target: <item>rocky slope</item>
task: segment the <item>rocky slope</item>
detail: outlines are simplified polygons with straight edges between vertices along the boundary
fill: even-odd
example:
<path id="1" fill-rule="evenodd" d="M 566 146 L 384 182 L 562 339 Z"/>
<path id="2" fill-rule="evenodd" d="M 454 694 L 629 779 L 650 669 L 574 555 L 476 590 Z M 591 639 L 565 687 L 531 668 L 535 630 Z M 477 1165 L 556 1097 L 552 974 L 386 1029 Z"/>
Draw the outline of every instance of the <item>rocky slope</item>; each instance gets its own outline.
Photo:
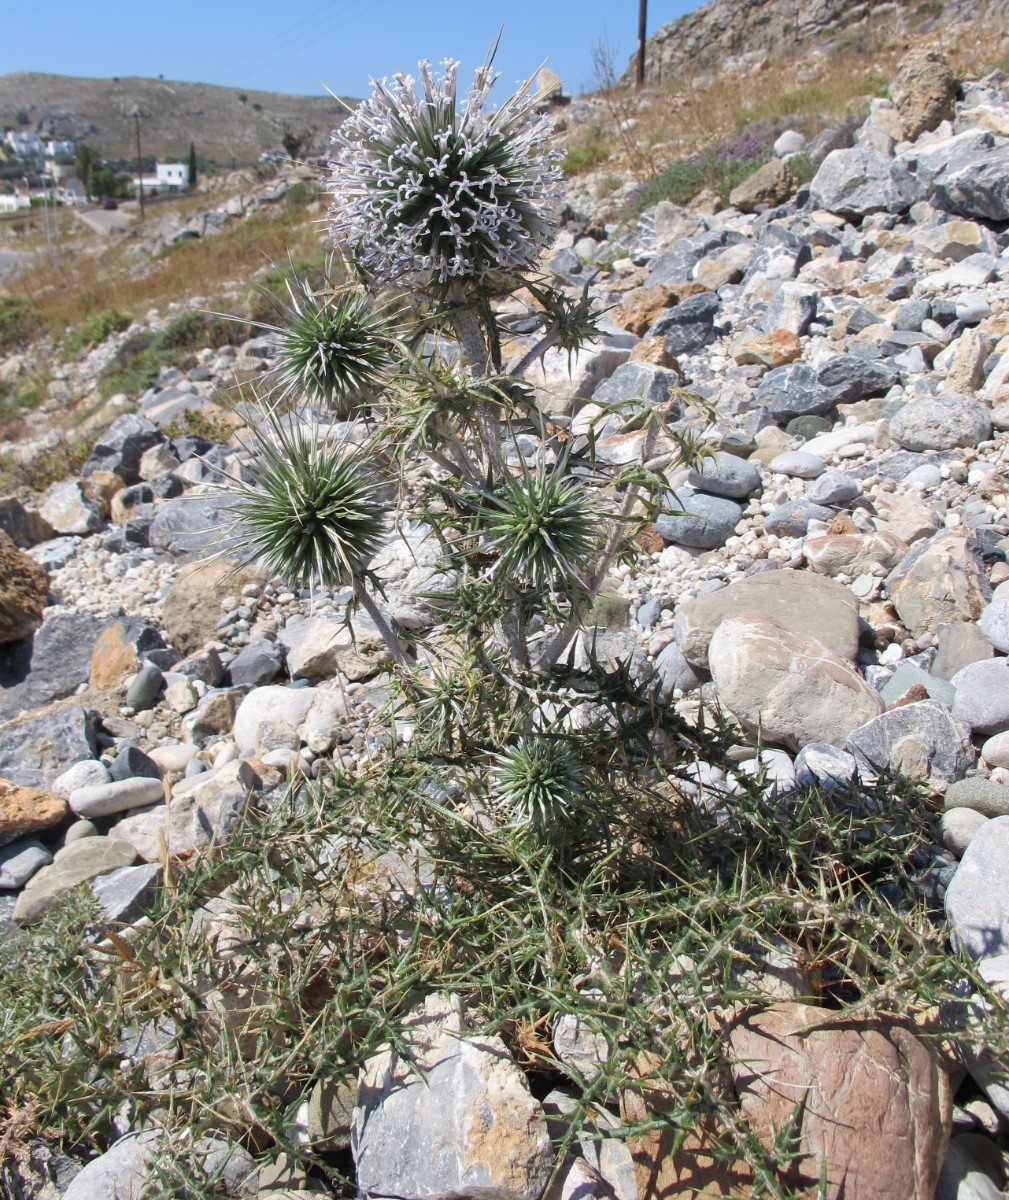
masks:
<path id="1" fill-rule="evenodd" d="M 822 0 L 801 4 L 786 0 L 711 0 L 658 30 L 647 42 L 646 61 L 649 82 L 673 81 L 703 73 L 744 70 L 763 58 L 787 55 L 792 58 L 832 48 L 871 29 L 873 24 L 893 22 L 912 33 L 923 33 L 962 18 L 979 21 L 1004 19 L 1009 12 L 1007 0 L 988 0 L 978 4 L 955 0 L 942 0 L 938 3 L 919 3 L 915 0 L 870 0 L 866 3 L 848 4 Z M 621 82 L 632 82 L 636 63 L 632 61 Z"/>
<path id="2" fill-rule="evenodd" d="M 697 760 L 686 796 L 716 814 L 755 776 L 773 797 L 816 786 L 842 803 L 884 772 L 902 779 L 936 810 L 935 844 L 918 872 L 921 892 L 944 910 L 951 940 L 1000 988 L 1009 980 L 1009 189 L 1009 100 L 999 78 L 966 84 L 955 101 L 934 61 L 891 102 L 878 100 L 850 146 L 780 139 L 778 158 L 718 212 L 659 204 L 630 229 L 599 226 L 587 190 L 577 190 L 548 268 L 577 293 L 586 281 L 607 312 L 604 337 L 574 357 L 550 351 L 536 380 L 540 406 L 579 438 L 599 416 L 597 453 L 613 462 L 631 462 L 644 434 L 634 425 L 641 398 L 670 401 L 670 420 L 713 437 L 713 456 L 700 471 L 669 471 L 669 498 L 636 562 L 612 573 L 610 625 L 597 628 L 596 653 L 619 662 L 690 723 L 717 707 L 738 723 L 738 752 L 730 762 Z M 169 371 L 100 437 L 80 477 L 55 485 L 34 504 L 0 501 L 0 529 L 49 575 L 50 604 L 42 611 L 28 564 L 21 620 L 38 628 L 0 651 L 0 911 L 27 928 L 71 888 L 87 881 L 110 922 L 140 923 L 161 880 L 166 846 L 184 857 L 228 838 L 248 805 L 267 805 L 289 771 L 317 775 L 332 756 L 364 763 L 384 649 L 366 620 L 341 621 L 347 594 L 298 595 L 250 571 L 227 579 L 218 567 L 190 570 L 223 525 L 212 483 L 216 467 L 243 470 L 243 449 L 163 430 L 209 388 L 273 365 L 276 347 L 267 336 L 221 352 L 206 348 L 190 371 Z M 796 1093 L 808 1096 L 802 1144 L 835 1197 L 996 1197 L 1003 1193 L 1009 1110 L 1005 1065 L 984 1051 L 984 1032 L 1007 1014 L 979 1005 L 958 1066 L 937 1063 L 907 1029 L 883 1022 L 831 1028 L 793 954 L 774 978 L 776 1004 L 728 1033 L 736 1062 L 765 1064 L 735 1080 L 744 1119 L 767 1136 L 793 1117 Z M 405 1049 L 427 1069 L 425 1083 L 396 1081 L 396 1054 L 384 1049 L 367 1059 L 345 1123 L 361 1190 L 376 1195 L 534 1199 L 553 1165 L 548 1130 L 571 1096 L 532 1097 L 502 1041 L 470 1035 L 458 1001 L 432 993 L 416 1011 Z M 679 1173 L 649 1175 L 614 1132 L 612 1112 L 564 1166 L 562 1195 L 653 1197 Z M 124 1192 L 152 1175 L 160 1134 L 123 1120 L 107 1154 L 63 1167 L 68 1200 Z M 409 525 L 376 561 L 388 613 L 407 628 L 424 628 L 434 548 Z M 235 1146 L 236 1194 L 291 1195 L 309 1187 Z M 582 1080 L 604 1045 L 558 1022 L 552 1033 L 559 1059 L 577 1049 Z M 805 148 L 818 166 L 810 186 L 794 191 L 786 156 Z M 66 372 L 65 387 L 82 388 L 112 345 Z M 706 431 L 697 398 L 713 405 L 716 425 Z M 450 1149 L 426 1154 L 434 1129 Z"/>
<path id="3" fill-rule="evenodd" d="M 0 75 L 0 126 L 32 130 L 45 137 L 86 142 L 97 147 L 107 159 L 128 160 L 136 155 L 135 122 L 130 115 L 138 104 L 144 116 L 142 134 L 145 151 L 163 158 L 185 159 L 192 142 L 201 159 L 224 167 L 254 163 L 262 152 L 281 150 L 284 131 L 312 133 L 304 153 L 325 152 L 332 130 L 345 118 L 345 109 L 330 96 L 296 96 L 185 82 L 137 78 L 93 79 L 25 72 Z M 17 114 L 24 111 L 30 120 L 26 127 L 17 123 Z"/>

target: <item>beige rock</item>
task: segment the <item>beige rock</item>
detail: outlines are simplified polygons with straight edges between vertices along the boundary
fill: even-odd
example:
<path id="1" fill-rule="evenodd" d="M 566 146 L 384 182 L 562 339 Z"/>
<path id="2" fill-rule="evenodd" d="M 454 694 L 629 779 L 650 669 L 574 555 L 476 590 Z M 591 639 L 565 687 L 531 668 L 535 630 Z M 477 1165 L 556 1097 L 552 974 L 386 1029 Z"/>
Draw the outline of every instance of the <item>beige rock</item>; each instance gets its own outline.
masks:
<path id="1" fill-rule="evenodd" d="M 887 578 L 886 585 L 892 602 L 902 622 L 915 637 L 934 629 L 941 622 L 976 621 L 989 601 L 991 593 L 977 543 L 967 534 L 948 529 L 913 548 Z"/>
<path id="2" fill-rule="evenodd" d="M 773 207 L 784 202 L 793 192 L 795 184 L 792 174 L 784 160 L 773 157 L 769 162 L 759 168 L 733 189 L 729 196 L 730 204 L 741 211 L 747 213 L 754 212 L 763 207 Z"/>
<path id="3" fill-rule="evenodd" d="M 225 596 L 239 593 L 244 585 L 251 582 L 265 583 L 265 576 L 251 567 L 239 569 L 234 561 L 210 559 L 193 564 L 180 572 L 175 584 L 166 596 L 163 606 L 163 621 L 170 643 L 184 654 L 191 654 L 216 637 L 216 624 L 221 618 L 220 602 Z"/>
<path id="4" fill-rule="evenodd" d="M 123 625 L 117 621 L 101 632 L 92 651 L 90 681 L 91 686 L 104 689 L 118 686 L 126 676 L 134 673 L 139 669 L 140 663 L 135 646 L 127 636 Z"/>
<path id="5" fill-rule="evenodd" d="M 637 288 L 627 293 L 621 303 L 611 311 L 612 318 L 617 325 L 641 337 L 664 309 L 675 306 L 691 296 L 707 290 L 700 282 L 685 282 L 672 285 L 665 285 Z"/>
<path id="6" fill-rule="evenodd" d="M 937 532 L 941 524 L 941 518 L 933 507 L 906 494 L 892 493 L 880 493 L 876 498 L 876 508 L 889 533 L 909 546 L 923 538 L 932 536 Z"/>
<path id="7" fill-rule="evenodd" d="M 773 368 L 795 361 L 801 357 L 801 343 L 795 334 L 783 329 L 778 329 L 766 334 L 746 334 L 734 343 L 731 349 L 732 356 L 739 365 L 755 364 Z"/>
<path id="8" fill-rule="evenodd" d="M 942 54 L 929 50 L 918 50 L 909 55 L 901 66 L 891 88 L 891 95 L 900 115 L 905 139 L 913 141 L 922 133 L 936 128 L 942 121 L 953 117 L 957 91 L 957 80 Z"/>
<path id="9" fill-rule="evenodd" d="M 854 659 L 858 646 L 858 603 L 849 589 L 812 573 L 784 569 L 755 575 L 741 580 L 726 588 L 682 602 L 677 609 L 674 627 L 677 643 L 689 664 L 707 669 L 708 663 L 708 645 L 717 626 L 726 618 L 747 610 L 757 610 L 783 625 L 813 637 L 844 658 Z"/>
<path id="10" fill-rule="evenodd" d="M 0 644 L 20 640 L 29 636 L 42 624 L 43 612 L 48 600 L 48 576 L 45 570 L 31 558 L 22 552 L 5 533 L 0 532 Z"/>
<path id="11" fill-rule="evenodd" d="M 984 364 L 991 350 L 990 340 L 977 329 L 966 329 L 949 349 L 954 349 L 953 359 L 946 378 L 942 383 L 940 389 L 943 394 L 973 393 L 985 383 Z"/>
<path id="12" fill-rule="evenodd" d="M 0 777 L 0 845 L 4 845 L 28 834 L 36 833 L 60 824 L 69 812 L 66 799 L 49 792 L 16 784 Z"/>
<path id="13" fill-rule="evenodd" d="M 890 533 L 877 531 L 865 534 L 851 533 L 817 535 L 806 538 L 803 547 L 804 556 L 814 571 L 832 577 L 842 573 L 855 576 L 869 571 L 877 564 L 889 569 L 902 559 L 908 547 Z"/>
<path id="14" fill-rule="evenodd" d="M 911 1030 L 886 1018 L 838 1021 L 836 1012 L 808 1004 L 784 1004 L 741 1016 L 728 1032 L 728 1046 L 734 1064 L 732 1072 L 742 1114 L 766 1148 L 773 1149 L 775 1133 L 795 1121 L 799 1154 L 783 1173 L 783 1183 L 815 1197 L 822 1169 L 826 1175 L 828 1200 L 932 1200 L 949 1138 L 953 1093 L 948 1078 L 925 1045 Z"/>
<path id="15" fill-rule="evenodd" d="M 745 610 L 723 621 L 716 629 L 708 649 L 709 668 L 720 699 L 747 731 L 761 736 L 765 741 L 795 750 L 810 743 L 825 742 L 843 748 L 850 732 L 882 713 L 884 706 L 879 694 L 858 673 L 850 663 L 812 636 L 784 626 L 761 611 Z"/>
<path id="16" fill-rule="evenodd" d="M 665 337 L 658 335 L 653 337 L 643 339 L 636 344 L 630 354 L 629 361 L 643 362 L 670 370 L 679 371 L 679 364 L 676 358 L 665 350 Z"/>

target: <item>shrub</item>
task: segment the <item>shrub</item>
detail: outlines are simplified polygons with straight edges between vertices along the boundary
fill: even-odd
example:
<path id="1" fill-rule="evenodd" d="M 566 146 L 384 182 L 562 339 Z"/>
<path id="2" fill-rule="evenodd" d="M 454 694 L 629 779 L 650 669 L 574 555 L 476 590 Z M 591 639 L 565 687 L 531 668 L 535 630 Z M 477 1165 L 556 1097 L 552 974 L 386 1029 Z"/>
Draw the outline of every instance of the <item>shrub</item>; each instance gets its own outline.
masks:
<path id="1" fill-rule="evenodd" d="M 10 354 L 25 346 L 42 332 L 42 323 L 35 306 L 29 300 L 13 296 L 0 296 L 0 354 Z"/>
<path id="2" fill-rule="evenodd" d="M 74 359 L 82 352 L 90 349 L 99 344 L 112 334 L 124 331 L 130 324 L 130 317 L 114 308 L 109 308 L 96 313 L 71 329 L 63 340 L 62 351 L 65 358 Z"/>
<path id="3" fill-rule="evenodd" d="M 713 143 L 703 151 L 675 163 L 644 186 L 628 205 L 624 215 L 626 220 L 633 220 L 648 208 L 663 200 L 679 205 L 686 204 L 703 189 L 711 189 L 717 193 L 723 205 L 728 203 L 729 194 L 735 187 L 766 162 L 771 156 L 768 148 L 751 136 L 744 136 L 734 141 Z"/>
<path id="4" fill-rule="evenodd" d="M 609 161 L 610 153 L 606 138 L 606 131 L 600 126 L 593 126 L 577 144 L 568 147 L 564 157 L 561 162 L 561 167 L 567 175 L 576 175 Z"/>

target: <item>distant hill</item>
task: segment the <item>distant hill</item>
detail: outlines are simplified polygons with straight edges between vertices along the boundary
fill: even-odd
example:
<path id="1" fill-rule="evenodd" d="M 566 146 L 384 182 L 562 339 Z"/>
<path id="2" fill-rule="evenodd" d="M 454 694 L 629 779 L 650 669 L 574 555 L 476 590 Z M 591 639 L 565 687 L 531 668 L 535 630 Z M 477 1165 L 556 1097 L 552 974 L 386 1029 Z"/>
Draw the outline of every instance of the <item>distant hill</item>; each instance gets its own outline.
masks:
<path id="1" fill-rule="evenodd" d="M 280 150 L 285 128 L 297 134 L 312 130 L 311 151 L 324 153 L 331 133 L 347 113 L 331 96 L 302 96 L 137 77 L 90 79 L 28 72 L 0 75 L 0 127 L 24 129 L 52 137 L 94 144 L 109 160 L 128 159 L 135 154 L 135 122 L 130 115 L 138 104 L 145 119 L 140 123 L 143 153 L 169 159 L 186 157 L 192 141 L 201 159 L 223 167 L 253 163 L 263 151 Z M 19 114 L 28 116 L 28 125 L 18 122 Z"/>
<path id="2" fill-rule="evenodd" d="M 811 51 L 853 45 L 877 22 L 894 22 L 911 33 L 924 33 L 955 20 L 1000 20 L 1009 16 L 1009 0 L 865 0 L 856 4 L 842 0 L 711 0 L 672 22 L 663 26 L 647 41 L 646 64 L 649 81 L 656 82 L 749 67 L 761 57 L 805 54 Z M 633 80 L 636 59 L 632 59 L 622 80 Z"/>

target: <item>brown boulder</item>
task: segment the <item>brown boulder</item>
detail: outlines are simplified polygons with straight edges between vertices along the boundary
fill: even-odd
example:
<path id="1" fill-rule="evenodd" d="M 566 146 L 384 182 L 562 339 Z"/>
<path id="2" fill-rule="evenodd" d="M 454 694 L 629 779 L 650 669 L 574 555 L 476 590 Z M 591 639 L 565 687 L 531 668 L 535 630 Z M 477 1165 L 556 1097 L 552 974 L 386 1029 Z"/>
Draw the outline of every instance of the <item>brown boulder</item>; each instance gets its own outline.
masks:
<path id="1" fill-rule="evenodd" d="M 21 785 L 0 778 L 0 845 L 5 845 L 23 836 L 44 830 L 59 824 L 67 816 L 68 806 L 64 799 L 52 793 Z"/>
<path id="2" fill-rule="evenodd" d="M 641 337 L 665 309 L 676 306 L 691 296 L 707 290 L 702 285 L 692 282 L 636 288 L 626 294 L 622 302 L 610 311 L 615 324 Z"/>
<path id="3" fill-rule="evenodd" d="M 952 119 L 958 91 L 957 81 L 945 58 L 939 52 L 922 50 L 912 53 L 901 66 L 891 89 L 891 95 L 901 118 L 904 137 L 912 142 L 922 133 L 934 129 L 944 119 Z"/>
<path id="4" fill-rule="evenodd" d="M 233 561 L 222 559 L 211 559 L 192 564 L 180 572 L 176 582 L 164 600 L 162 618 L 170 644 L 185 655 L 193 653 L 217 636 L 217 625 L 222 615 L 220 603 L 225 596 L 238 595 L 245 584 L 254 581 L 265 582 L 265 576 L 252 567 L 238 569 L 238 565 Z"/>
<path id="5" fill-rule="evenodd" d="M 42 567 L 21 551 L 5 533 L 0 532 L 0 644 L 20 640 L 29 636 L 42 624 L 43 610 L 48 600 L 48 575 Z"/>
<path id="6" fill-rule="evenodd" d="M 734 1082 L 743 1116 L 769 1151 L 783 1128 L 794 1125 L 797 1155 L 782 1172 L 786 1183 L 813 1198 L 823 1171 L 827 1184 L 825 1197 L 836 1200 L 931 1200 L 948 1145 L 953 1097 L 948 1078 L 923 1041 L 903 1025 L 885 1018 L 840 1018 L 835 1011 L 799 1003 L 787 1003 L 741 1017 L 727 1033 Z"/>
<path id="7" fill-rule="evenodd" d="M 799 338 L 789 330 L 777 329 L 769 333 L 763 334 L 750 332 L 742 336 L 733 346 L 731 352 L 736 362 L 741 365 L 760 365 L 770 368 L 782 366 L 795 361 L 801 357 L 801 344 Z"/>

